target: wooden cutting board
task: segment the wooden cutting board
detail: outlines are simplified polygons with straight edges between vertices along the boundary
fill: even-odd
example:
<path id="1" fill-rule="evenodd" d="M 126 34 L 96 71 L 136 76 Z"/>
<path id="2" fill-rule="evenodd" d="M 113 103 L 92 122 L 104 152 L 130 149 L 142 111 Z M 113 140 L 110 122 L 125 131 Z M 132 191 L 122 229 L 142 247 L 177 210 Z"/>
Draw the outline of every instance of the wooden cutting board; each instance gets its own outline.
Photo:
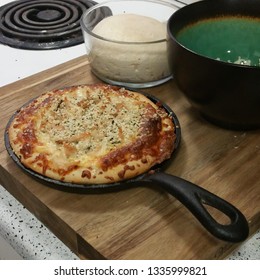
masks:
<path id="1" fill-rule="evenodd" d="M 0 140 L 0 183 L 69 247 L 82 258 L 93 259 L 220 259 L 224 257 L 240 244 L 231 244 L 217 239 L 210 235 L 181 203 L 160 189 L 143 187 L 128 189 L 117 192 L 98 194 L 79 194 L 65 192 L 45 186 L 22 172 L 10 158 L 5 149 L 3 137 L 6 124 L 13 113 L 21 106 L 29 100 L 48 90 L 78 84 L 101 82 L 91 74 L 87 59 L 83 56 L 71 61 L 12 84 L 0 88 Z M 250 224 L 250 234 L 254 233 L 260 226 L 260 131 L 233 131 L 219 128 L 202 119 L 198 113 L 193 110 L 176 86 L 173 80 L 163 85 L 143 90 L 159 98 L 170 106 L 178 116 L 182 130 L 182 142 L 180 148 L 167 172 L 181 177 L 199 185 L 232 203 L 243 212 Z"/>

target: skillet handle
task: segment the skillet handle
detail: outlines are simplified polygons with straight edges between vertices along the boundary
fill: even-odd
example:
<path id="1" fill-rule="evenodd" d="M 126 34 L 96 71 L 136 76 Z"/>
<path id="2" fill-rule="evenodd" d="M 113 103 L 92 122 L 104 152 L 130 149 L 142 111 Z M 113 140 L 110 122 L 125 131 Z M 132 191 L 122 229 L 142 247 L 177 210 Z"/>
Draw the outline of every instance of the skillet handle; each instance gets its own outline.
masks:
<path id="1" fill-rule="evenodd" d="M 155 172 L 149 176 L 150 182 L 155 182 L 172 195 L 188 208 L 191 212 L 210 233 L 216 237 L 225 241 L 232 242 L 237 242 L 244 241 L 248 237 L 249 231 L 249 227 L 246 219 L 240 211 L 228 202 L 208 191 L 196 185 L 181 178 L 171 175 L 159 172 Z M 209 205 L 219 210 L 230 218 L 230 223 L 226 225 L 218 223 L 210 214 L 204 206 L 205 205 Z"/>

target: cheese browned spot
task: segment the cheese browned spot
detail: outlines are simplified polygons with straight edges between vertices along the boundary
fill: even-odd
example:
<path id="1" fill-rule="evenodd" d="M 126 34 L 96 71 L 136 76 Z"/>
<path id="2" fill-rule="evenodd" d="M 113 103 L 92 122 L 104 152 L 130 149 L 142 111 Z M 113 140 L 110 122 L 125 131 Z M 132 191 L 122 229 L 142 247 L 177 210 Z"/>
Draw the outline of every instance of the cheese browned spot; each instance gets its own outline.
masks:
<path id="1" fill-rule="evenodd" d="M 170 157 L 174 147 L 175 134 L 172 119 L 163 108 L 155 104 L 141 94 L 117 87 L 101 84 L 95 85 L 85 85 L 50 91 L 37 98 L 19 111 L 16 115 L 9 128 L 9 139 L 14 152 L 20 159 L 23 165 L 37 172 L 53 179 L 76 183 L 89 184 L 109 183 L 124 180 L 138 175 L 148 170 L 154 165 L 161 162 Z"/>

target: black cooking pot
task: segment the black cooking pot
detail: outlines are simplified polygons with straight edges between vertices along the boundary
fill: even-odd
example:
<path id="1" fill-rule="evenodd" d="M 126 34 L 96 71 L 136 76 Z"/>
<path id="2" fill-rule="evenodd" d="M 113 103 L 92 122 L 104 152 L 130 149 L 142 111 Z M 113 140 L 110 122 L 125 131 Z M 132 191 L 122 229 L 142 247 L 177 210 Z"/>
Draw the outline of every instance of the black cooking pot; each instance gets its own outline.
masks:
<path id="1" fill-rule="evenodd" d="M 169 63 L 175 80 L 178 86 L 194 107 L 198 109 L 204 117 L 218 125 L 232 129 L 247 129 L 260 128 L 260 58 L 258 66 L 252 66 L 239 64 L 235 61 L 228 62 L 221 59 L 211 57 L 207 54 L 201 53 L 189 47 L 179 40 L 181 32 L 193 27 L 199 22 L 213 22 L 212 18 L 219 19 L 227 19 L 231 17 L 241 20 L 245 19 L 251 21 L 259 31 L 260 25 L 260 0 L 219 0 L 215 1 L 209 0 L 199 1 L 181 8 L 170 17 L 167 28 L 168 36 L 168 51 Z M 221 37 L 213 43 L 209 40 L 208 44 L 204 40 L 204 48 L 208 50 L 214 50 L 219 41 L 230 41 L 230 53 L 238 44 L 236 41 L 232 42 L 231 38 L 233 34 L 224 35 L 227 29 L 223 30 L 218 29 L 216 36 L 222 34 L 228 38 Z M 205 35 L 205 32 L 201 32 L 186 38 L 192 45 L 198 36 Z M 253 52 L 260 57 L 260 44 Z M 251 44 L 252 42 L 244 40 L 244 44 Z M 253 35 L 248 32 L 248 36 Z M 241 61 L 245 64 L 245 59 Z"/>

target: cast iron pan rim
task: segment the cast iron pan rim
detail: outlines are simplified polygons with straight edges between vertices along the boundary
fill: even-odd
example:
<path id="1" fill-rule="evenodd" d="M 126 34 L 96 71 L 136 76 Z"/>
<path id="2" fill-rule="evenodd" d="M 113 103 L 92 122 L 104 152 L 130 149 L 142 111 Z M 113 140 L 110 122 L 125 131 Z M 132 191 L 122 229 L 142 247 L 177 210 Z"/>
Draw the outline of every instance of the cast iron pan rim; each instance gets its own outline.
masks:
<path id="1" fill-rule="evenodd" d="M 171 108 L 156 97 L 152 95 L 143 92 L 137 91 L 144 95 L 152 101 L 152 102 L 157 103 L 166 110 L 168 114 L 172 115 L 172 120 L 174 124 L 176 137 L 174 150 L 170 158 L 165 160 L 161 163 L 156 165 L 149 171 L 127 180 L 117 182 L 113 183 L 101 184 L 81 184 L 59 181 L 40 174 L 25 166 L 21 162 L 18 156 L 14 152 L 11 146 L 8 133 L 8 130 L 13 120 L 21 109 L 38 97 L 32 99 L 27 102 L 18 109 L 12 116 L 9 120 L 6 126 L 5 131 L 4 137 L 5 145 L 7 151 L 9 155 L 16 164 L 26 173 L 41 183 L 47 186 L 63 191 L 72 192 L 89 193 L 110 192 L 120 190 L 132 186 L 137 186 L 146 182 L 142 180 L 151 172 L 157 172 L 164 168 L 168 166 L 172 160 L 173 156 L 177 151 L 180 144 L 181 138 L 181 130 L 179 121 L 176 115 Z M 134 90 L 129 88 L 129 90 L 134 91 Z"/>

